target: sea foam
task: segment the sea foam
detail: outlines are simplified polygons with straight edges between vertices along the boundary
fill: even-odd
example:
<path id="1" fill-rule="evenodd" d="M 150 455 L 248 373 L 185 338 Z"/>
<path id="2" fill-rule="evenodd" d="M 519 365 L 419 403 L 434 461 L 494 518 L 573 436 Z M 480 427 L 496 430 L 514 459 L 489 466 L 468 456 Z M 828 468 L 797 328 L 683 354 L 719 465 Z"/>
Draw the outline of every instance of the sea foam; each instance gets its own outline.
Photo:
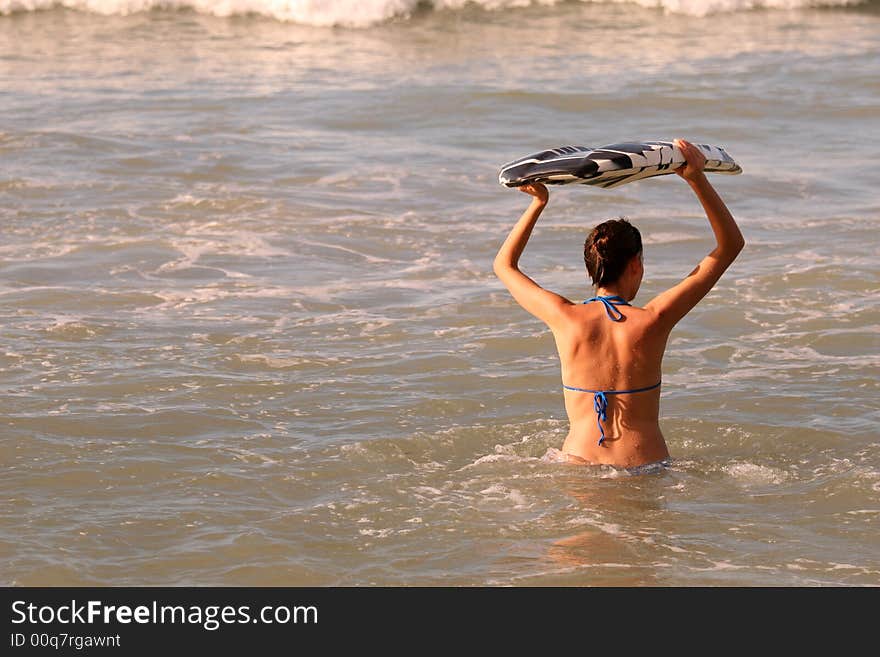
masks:
<path id="1" fill-rule="evenodd" d="M 45 10 L 60 7 L 107 15 L 125 15 L 157 9 L 189 9 L 202 13 L 222 17 L 245 15 L 258 15 L 279 20 L 315 26 L 365 27 L 396 18 L 408 18 L 419 11 L 434 9 L 458 10 L 469 4 L 478 5 L 487 10 L 506 10 L 534 5 L 551 6 L 559 4 L 564 0 L 0 0 L 0 14 L 6 15 L 16 12 Z M 866 0 L 588 0 L 616 4 L 628 2 L 648 8 L 662 9 L 666 12 L 702 16 L 718 13 L 763 8 L 794 9 L 810 7 L 849 6 L 864 4 Z"/>

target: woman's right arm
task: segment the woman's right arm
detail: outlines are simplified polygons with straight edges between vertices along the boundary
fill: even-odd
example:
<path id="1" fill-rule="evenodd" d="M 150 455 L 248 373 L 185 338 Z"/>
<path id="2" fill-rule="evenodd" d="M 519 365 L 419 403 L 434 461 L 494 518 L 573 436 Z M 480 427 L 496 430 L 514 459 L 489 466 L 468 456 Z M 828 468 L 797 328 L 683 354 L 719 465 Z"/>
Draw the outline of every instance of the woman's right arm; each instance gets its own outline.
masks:
<path id="1" fill-rule="evenodd" d="M 660 323 L 670 329 L 679 321 L 708 293 L 744 247 L 745 241 L 734 219 L 718 194 L 707 179 L 704 172 L 705 158 L 700 150 L 685 140 L 677 140 L 677 144 L 688 162 L 676 171 L 690 186 L 703 206 L 715 236 L 716 246 L 683 281 L 659 295 L 646 305 L 645 309 L 656 314 Z"/>
<path id="2" fill-rule="evenodd" d="M 563 308 L 572 305 L 570 301 L 543 288 L 519 269 L 519 259 L 528 242 L 535 224 L 549 200 L 549 193 L 545 185 L 539 183 L 522 185 L 519 189 L 533 197 L 531 203 L 513 228 L 496 255 L 493 267 L 495 273 L 504 284 L 518 303 L 526 310 L 552 327 L 560 316 Z"/>

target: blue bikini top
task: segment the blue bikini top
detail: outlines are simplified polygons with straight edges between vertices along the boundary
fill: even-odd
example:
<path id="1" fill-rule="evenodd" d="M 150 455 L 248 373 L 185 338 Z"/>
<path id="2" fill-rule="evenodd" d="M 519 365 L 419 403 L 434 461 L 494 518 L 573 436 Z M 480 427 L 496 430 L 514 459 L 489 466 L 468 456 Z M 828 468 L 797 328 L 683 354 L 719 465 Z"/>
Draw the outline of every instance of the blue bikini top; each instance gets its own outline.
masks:
<path id="1" fill-rule="evenodd" d="M 613 321 L 619 322 L 623 319 L 623 315 L 616 306 L 628 306 L 632 305 L 622 297 L 618 295 L 612 296 L 596 296 L 581 302 L 585 304 L 595 301 L 601 302 L 605 307 L 607 316 Z"/>
<path id="2" fill-rule="evenodd" d="M 648 391 L 660 387 L 662 380 L 651 386 L 636 389 L 624 390 L 593 390 L 563 385 L 564 389 L 577 392 L 589 393 L 594 395 L 594 409 L 597 415 L 597 423 L 600 435 L 597 445 L 601 446 L 605 440 L 604 428 L 602 422 L 607 420 L 607 395 L 631 394 Z M 611 321 L 619 322 L 625 317 L 616 306 L 630 306 L 629 302 L 617 295 L 612 296 L 598 296 L 585 300 L 584 304 L 596 301 L 600 302 L 605 306 L 606 314 Z"/>

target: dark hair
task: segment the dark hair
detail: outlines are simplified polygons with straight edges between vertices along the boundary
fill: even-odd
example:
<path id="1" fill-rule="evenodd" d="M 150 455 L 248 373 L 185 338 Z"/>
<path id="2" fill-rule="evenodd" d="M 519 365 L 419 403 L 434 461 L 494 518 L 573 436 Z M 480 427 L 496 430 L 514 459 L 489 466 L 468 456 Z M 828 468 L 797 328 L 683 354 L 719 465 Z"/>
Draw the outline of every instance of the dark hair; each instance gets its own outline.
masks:
<path id="1" fill-rule="evenodd" d="M 584 244 L 584 259 L 586 267 L 594 285 L 599 286 L 613 283 L 619 279 L 630 260 L 642 251 L 641 232 L 626 219 L 622 217 L 601 223 L 590 232 Z"/>

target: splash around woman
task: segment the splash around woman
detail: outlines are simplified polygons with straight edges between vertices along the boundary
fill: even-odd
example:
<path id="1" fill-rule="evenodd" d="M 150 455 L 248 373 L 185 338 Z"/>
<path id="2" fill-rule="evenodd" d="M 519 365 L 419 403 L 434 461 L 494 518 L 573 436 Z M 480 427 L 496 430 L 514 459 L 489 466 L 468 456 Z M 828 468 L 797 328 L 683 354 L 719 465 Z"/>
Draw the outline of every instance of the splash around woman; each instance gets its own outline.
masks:
<path id="1" fill-rule="evenodd" d="M 670 457 L 659 423 L 659 406 L 662 358 L 672 328 L 708 293 L 744 247 L 744 238 L 731 214 L 704 174 L 705 156 L 688 141 L 675 140 L 687 162 L 675 172 L 688 183 L 702 205 L 715 236 L 716 246 L 683 281 L 662 293 L 641 308 L 630 305 L 638 291 L 644 274 L 640 232 L 625 219 L 611 220 L 596 226 L 585 240 L 584 251 L 585 266 L 596 288 L 596 296 L 578 304 L 543 288 L 519 270 L 518 263 L 538 219 L 549 200 L 549 192 L 543 184 L 524 185 L 520 189 L 534 198 L 502 245 L 494 261 L 494 271 L 521 307 L 546 323 L 553 333 L 560 358 L 565 405 L 571 427 L 561 450 L 571 462 L 631 468 L 658 462 Z"/>

